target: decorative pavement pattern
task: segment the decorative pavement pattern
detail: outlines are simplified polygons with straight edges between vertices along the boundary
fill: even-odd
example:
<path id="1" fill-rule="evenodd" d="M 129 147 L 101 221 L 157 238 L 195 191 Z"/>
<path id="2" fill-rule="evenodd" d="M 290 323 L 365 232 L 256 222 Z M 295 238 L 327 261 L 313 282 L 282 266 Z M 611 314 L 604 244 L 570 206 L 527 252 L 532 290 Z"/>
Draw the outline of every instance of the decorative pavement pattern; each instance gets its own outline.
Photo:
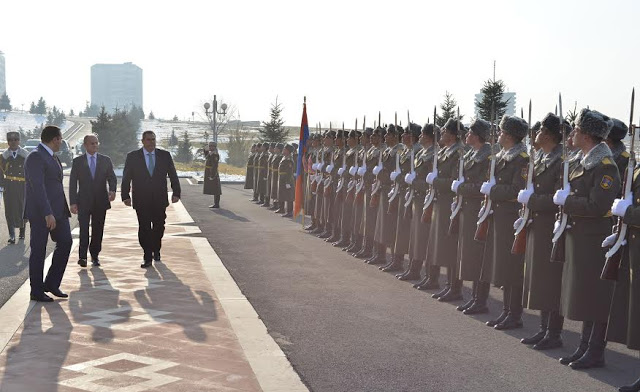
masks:
<path id="1" fill-rule="evenodd" d="M 76 264 L 77 252 L 74 246 L 61 289 L 69 294 L 68 300 L 58 300 L 49 304 L 36 304 L 27 312 L 23 322 L 0 355 L 0 392 L 62 392 L 223 391 L 258 391 L 262 389 L 211 283 L 204 271 L 192 242 L 185 234 L 199 232 L 192 224 L 184 223 L 184 216 L 172 205 L 167 211 L 167 228 L 162 250 L 162 260 L 149 269 L 141 270 L 142 253 L 137 240 L 137 222 L 135 212 L 119 203 L 114 203 L 114 208 L 108 212 L 100 267 L 81 268 Z"/>

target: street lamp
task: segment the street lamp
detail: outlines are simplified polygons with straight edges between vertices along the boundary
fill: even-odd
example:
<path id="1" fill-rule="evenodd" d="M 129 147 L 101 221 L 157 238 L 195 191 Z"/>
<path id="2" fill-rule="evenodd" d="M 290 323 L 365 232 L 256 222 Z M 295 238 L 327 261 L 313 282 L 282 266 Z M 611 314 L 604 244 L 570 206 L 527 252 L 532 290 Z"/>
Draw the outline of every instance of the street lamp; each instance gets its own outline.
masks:
<path id="1" fill-rule="evenodd" d="M 217 115 L 226 115 L 227 105 L 226 103 L 222 103 L 221 108 L 223 112 L 219 112 L 217 108 L 217 102 L 216 95 L 214 95 L 213 104 L 214 105 L 210 105 L 209 102 L 205 102 L 204 105 L 205 113 L 207 117 L 212 125 L 213 137 L 213 141 L 217 143 L 217 138 L 218 134 L 217 129 Z"/>

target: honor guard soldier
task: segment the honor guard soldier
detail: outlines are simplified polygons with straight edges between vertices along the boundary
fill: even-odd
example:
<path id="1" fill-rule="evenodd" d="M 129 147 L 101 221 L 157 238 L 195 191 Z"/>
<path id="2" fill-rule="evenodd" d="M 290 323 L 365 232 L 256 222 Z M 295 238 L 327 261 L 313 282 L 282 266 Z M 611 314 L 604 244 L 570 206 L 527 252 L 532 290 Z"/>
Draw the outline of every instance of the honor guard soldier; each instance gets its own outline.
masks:
<path id="1" fill-rule="evenodd" d="M 265 199 L 265 203 L 261 206 L 269 209 L 272 207 L 271 202 L 271 194 L 273 187 L 272 183 L 273 177 L 273 160 L 276 156 L 275 151 L 276 145 L 275 141 L 268 144 L 268 152 L 266 166 L 266 180 Z"/>
<path id="2" fill-rule="evenodd" d="M 360 135 L 357 155 L 357 167 L 354 167 L 355 173 L 354 182 L 355 180 L 354 188 L 355 186 L 353 205 L 354 210 L 352 230 L 353 233 L 351 245 L 345 250 L 355 257 L 359 253 L 364 249 L 365 219 L 365 194 L 366 190 L 364 180 L 364 176 L 367 169 L 365 165 L 366 155 L 371 145 L 371 136 L 373 132 L 373 128 L 366 128 Z"/>
<path id="3" fill-rule="evenodd" d="M 217 143 L 211 141 L 208 146 L 206 163 L 205 164 L 205 170 L 203 192 L 205 194 L 214 196 L 214 204 L 208 207 L 211 208 L 220 208 L 221 186 L 218 169 L 220 157 L 217 147 Z"/>
<path id="4" fill-rule="evenodd" d="M 432 297 L 444 302 L 454 301 L 462 299 L 462 281 L 459 280 L 457 270 L 457 249 L 458 235 L 449 235 L 451 206 L 454 194 L 451 190 L 452 181 L 458 178 L 458 167 L 461 155 L 465 154 L 463 141 L 464 135 L 464 128 L 458 119 L 449 118 L 444 126 L 441 138 L 443 148 L 439 150 L 437 173 L 431 172 L 426 179 L 427 183 L 432 184 L 436 194 L 432 213 L 427 257 L 431 265 L 447 268 L 447 283 L 444 289 L 432 295 Z"/>
<path id="5" fill-rule="evenodd" d="M 266 143 L 262 143 L 261 149 L 258 160 L 257 173 L 257 186 L 259 198 L 257 204 L 261 205 L 268 204 L 267 187 L 268 171 L 269 147 L 269 143 L 264 142 Z"/>
<path id="6" fill-rule="evenodd" d="M 253 172 L 252 181 L 253 197 L 252 202 L 259 203 L 258 183 L 259 175 L 259 160 L 261 155 L 262 143 L 256 143 L 255 152 L 253 158 Z"/>
<path id="7" fill-rule="evenodd" d="M 309 136 L 309 138 L 311 145 L 307 152 L 306 166 L 307 168 L 306 172 L 307 178 L 305 182 L 307 189 L 305 193 L 306 202 L 304 211 L 309 213 L 311 217 L 311 224 L 304 229 L 311 232 L 318 228 L 318 216 L 316 216 L 315 205 L 318 182 L 318 174 L 317 165 L 320 160 L 321 146 L 321 135 L 318 133 Z"/>
<path id="8" fill-rule="evenodd" d="M 456 203 L 462 198 L 460 209 L 456 217 L 458 232 L 450 235 L 458 235 L 457 257 L 459 280 L 472 282 L 472 298 L 465 304 L 457 307 L 457 310 L 462 311 L 468 315 L 484 313 L 488 312 L 487 302 L 490 286 L 489 282 L 481 282 L 480 278 L 485 244 L 474 239 L 477 223 L 478 215 L 482 205 L 483 195 L 480 191 L 482 183 L 488 179 L 491 151 L 491 146 L 488 142 L 492 125 L 487 121 L 482 119 L 476 119 L 470 126 L 465 142 L 471 149 L 464 155 L 463 178 L 454 180 L 451 185 L 451 189 L 456 195 Z"/>
<path id="9" fill-rule="evenodd" d="M 274 213 L 284 213 L 284 206 L 282 206 L 277 197 L 278 193 L 278 189 L 279 165 L 283 157 L 282 153 L 284 148 L 284 143 L 277 143 L 274 149 L 274 154 L 271 165 L 271 191 L 272 207 L 268 209 L 276 212 Z"/>
<path id="10" fill-rule="evenodd" d="M 346 170 L 343 159 L 345 155 L 345 141 L 347 134 L 344 130 L 340 130 L 336 132 L 335 143 L 335 148 L 333 153 L 331 169 L 327 168 L 327 172 L 331 177 L 331 185 L 329 193 L 325 187 L 325 211 L 332 229 L 330 237 L 325 238 L 325 242 L 332 243 L 339 241 L 341 233 L 340 221 L 341 221 L 343 198 L 347 186 L 341 187 L 340 174 Z"/>
<path id="11" fill-rule="evenodd" d="M 364 183 L 360 192 L 364 192 L 362 201 L 364 218 L 363 247 L 361 251 L 356 254 L 356 257 L 366 261 L 374 256 L 374 252 L 381 248 L 379 244 L 374 248 L 375 243 L 374 238 L 376 230 L 377 206 L 372 206 L 372 189 L 376 181 L 376 177 L 373 173 L 374 168 L 380 163 L 383 150 L 383 142 L 386 132 L 384 128 L 379 126 L 372 132 L 371 139 L 371 147 L 367 150 L 365 158 L 365 166 L 359 169 L 361 171 Z"/>
<path id="12" fill-rule="evenodd" d="M 256 144 L 253 144 L 251 147 L 250 153 L 248 157 L 247 164 L 246 172 L 244 189 L 254 189 L 253 185 L 254 165 L 254 159 L 256 148 Z M 252 202 L 257 200 L 255 196 L 255 192 L 254 190 Z"/>
<path id="13" fill-rule="evenodd" d="M 0 157 L 0 192 L 3 196 L 5 211 L 5 215 L 9 233 L 8 244 L 15 244 L 16 240 L 15 235 L 15 229 L 18 229 L 19 239 L 25 239 L 25 225 L 23 217 L 25 188 L 25 182 L 24 165 L 28 152 L 19 145 L 20 141 L 20 134 L 17 132 L 7 132 L 8 149 L 4 151 Z"/>
<path id="14" fill-rule="evenodd" d="M 322 175 L 318 188 L 316 200 L 316 214 L 319 218 L 319 227 L 312 233 L 317 235 L 317 237 L 325 239 L 331 237 L 333 228 L 330 219 L 331 205 L 333 190 L 332 177 L 330 173 L 333 168 L 334 141 L 335 141 L 336 131 L 330 130 L 325 132 L 323 140 L 323 149 L 321 155 L 321 161 L 318 165 L 318 169 Z"/>
<path id="15" fill-rule="evenodd" d="M 610 208 L 621 189 L 619 172 L 609 148 L 604 141 L 608 135 L 611 121 L 608 117 L 594 110 L 582 109 L 576 120 L 573 139 L 574 145 L 582 151 L 582 157 L 570 170 L 569 177 L 570 189 L 561 189 L 555 193 L 553 200 L 556 205 L 563 206 L 563 213 L 568 216 L 565 234 L 565 247 L 560 309 L 563 316 L 569 319 L 583 322 L 580 346 L 571 356 L 561 358 L 560 362 L 574 369 L 580 369 L 604 366 L 605 336 L 611 300 L 613 293 L 613 282 L 599 279 L 605 260 L 605 251 L 600 245 L 611 232 L 612 221 Z"/>
<path id="16" fill-rule="evenodd" d="M 282 217 L 293 217 L 293 203 L 295 196 L 295 176 L 293 156 L 294 147 L 290 144 L 284 145 L 283 155 L 278 168 L 278 185 L 277 198 L 284 213 Z"/>
<path id="17" fill-rule="evenodd" d="M 525 187 L 526 183 L 529 158 L 525 145 L 522 141 L 527 134 L 529 127 L 526 121 L 518 117 L 505 115 L 499 125 L 500 131 L 498 142 L 502 149 L 496 156 L 495 175 L 494 183 L 490 180 L 482 184 L 481 192 L 489 197 L 492 203 L 491 208 L 493 212 L 488 233 L 483 260 L 481 281 L 490 282 L 497 286 L 503 286 L 503 310 L 500 316 L 496 319 L 488 321 L 487 325 L 499 330 L 519 328 L 523 326 L 522 313 L 523 268 L 524 256 L 513 254 L 512 249 L 514 234 L 513 226 L 518 217 L 520 205 L 517 201 L 518 192 Z"/>
<path id="18" fill-rule="evenodd" d="M 359 139 L 361 132 L 356 130 L 352 130 L 347 135 L 347 150 L 344 159 L 345 167 L 339 169 L 341 185 L 341 197 L 342 209 L 340 219 L 341 234 L 339 240 L 333 243 L 333 246 L 342 248 L 345 252 L 352 241 L 352 235 L 356 235 L 352 232 L 353 226 L 353 215 L 354 209 L 353 200 L 347 200 L 346 196 L 349 184 L 355 177 L 355 159 L 358 153 Z"/>
<path id="19" fill-rule="evenodd" d="M 518 202 L 526 206 L 529 210 L 528 222 L 526 228 L 525 267 L 523 300 L 524 307 L 540 311 L 540 330 L 534 335 L 520 340 L 524 344 L 531 345 L 538 351 L 562 346 L 561 332 L 564 320 L 560 313 L 560 297 L 562 281 L 562 263 L 550 263 L 552 247 L 553 228 L 558 207 L 553 203 L 553 194 L 560 188 L 562 173 L 562 132 L 569 133 L 569 127 L 563 127 L 560 119 L 556 114 L 548 113 L 543 120 L 535 138 L 535 143 L 540 152 L 535 159 L 533 181 L 533 189 L 522 189 L 518 195 Z"/>
<path id="20" fill-rule="evenodd" d="M 615 162 L 619 170 L 620 177 L 623 178 L 630 155 L 626 148 L 625 144 L 622 141 L 627 134 L 628 128 L 622 121 L 612 118 L 613 125 L 609 132 L 609 134 L 605 140 L 611 151 Z"/>

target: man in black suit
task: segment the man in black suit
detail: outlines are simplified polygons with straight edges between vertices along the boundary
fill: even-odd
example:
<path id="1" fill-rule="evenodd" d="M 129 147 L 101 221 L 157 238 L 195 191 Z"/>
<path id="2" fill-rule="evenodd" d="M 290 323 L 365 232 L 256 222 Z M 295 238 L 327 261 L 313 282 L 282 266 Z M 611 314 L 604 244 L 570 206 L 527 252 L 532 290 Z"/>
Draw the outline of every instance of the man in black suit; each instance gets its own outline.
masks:
<path id="1" fill-rule="evenodd" d="M 25 195 L 24 218 L 29 220 L 31 230 L 30 243 L 31 253 L 29 259 L 29 271 L 31 290 L 31 300 L 42 302 L 53 302 L 52 298 L 44 293 L 49 292 L 57 297 L 68 298 L 67 294 L 61 291 L 59 287 L 67 264 L 72 244 L 72 240 L 69 221 L 70 213 L 63 187 L 63 172 L 61 164 L 55 152 L 59 151 L 62 143 L 61 129 L 56 126 L 46 126 L 41 133 L 41 142 L 27 157 L 25 164 Z M 53 253 L 51 266 L 43 283 L 43 273 L 48 236 L 57 244 Z"/>
<path id="2" fill-rule="evenodd" d="M 71 212 L 78 215 L 80 230 L 79 257 L 78 264 L 82 267 L 87 267 L 87 250 L 89 250 L 93 266 L 100 266 L 99 254 L 101 250 L 106 211 L 111 208 L 110 202 L 114 200 L 117 185 L 117 181 L 111 160 L 108 156 L 98 153 L 99 141 L 97 135 L 91 134 L 84 137 L 85 154 L 77 157 L 73 161 L 70 177 L 69 191 L 70 195 Z M 89 246 L 89 225 L 91 221 L 91 242 Z"/>
<path id="3" fill-rule="evenodd" d="M 140 267 L 147 268 L 152 265 L 152 260 L 160 261 L 160 252 L 166 216 L 166 208 L 169 204 L 167 196 L 167 175 L 170 179 L 173 194 L 172 203 L 179 202 L 181 190 L 175 167 L 170 153 L 164 150 L 156 149 L 156 134 L 151 131 L 145 131 L 142 135 L 143 148 L 130 152 L 126 158 L 121 188 L 122 201 L 128 206 L 132 205 L 136 211 L 139 224 L 138 238 L 144 253 L 144 262 Z M 131 185 L 133 189 L 133 204 L 130 195 L 130 189 Z"/>

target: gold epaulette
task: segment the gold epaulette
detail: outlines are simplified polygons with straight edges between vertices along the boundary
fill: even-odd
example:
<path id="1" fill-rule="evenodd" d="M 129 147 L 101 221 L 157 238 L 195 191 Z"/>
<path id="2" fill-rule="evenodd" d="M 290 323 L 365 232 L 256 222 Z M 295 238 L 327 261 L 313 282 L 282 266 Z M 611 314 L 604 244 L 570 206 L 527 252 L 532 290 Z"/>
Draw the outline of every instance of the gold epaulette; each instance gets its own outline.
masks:
<path id="1" fill-rule="evenodd" d="M 613 164 L 612 160 L 608 157 L 606 157 L 602 159 L 601 163 L 605 165 L 609 165 Z"/>
<path id="2" fill-rule="evenodd" d="M 630 155 L 627 151 L 623 151 L 621 154 L 621 156 L 625 158 L 629 158 L 630 156 Z"/>
<path id="3" fill-rule="evenodd" d="M 524 151 L 520 153 L 520 156 L 524 158 L 528 158 L 529 156 L 527 152 Z"/>

